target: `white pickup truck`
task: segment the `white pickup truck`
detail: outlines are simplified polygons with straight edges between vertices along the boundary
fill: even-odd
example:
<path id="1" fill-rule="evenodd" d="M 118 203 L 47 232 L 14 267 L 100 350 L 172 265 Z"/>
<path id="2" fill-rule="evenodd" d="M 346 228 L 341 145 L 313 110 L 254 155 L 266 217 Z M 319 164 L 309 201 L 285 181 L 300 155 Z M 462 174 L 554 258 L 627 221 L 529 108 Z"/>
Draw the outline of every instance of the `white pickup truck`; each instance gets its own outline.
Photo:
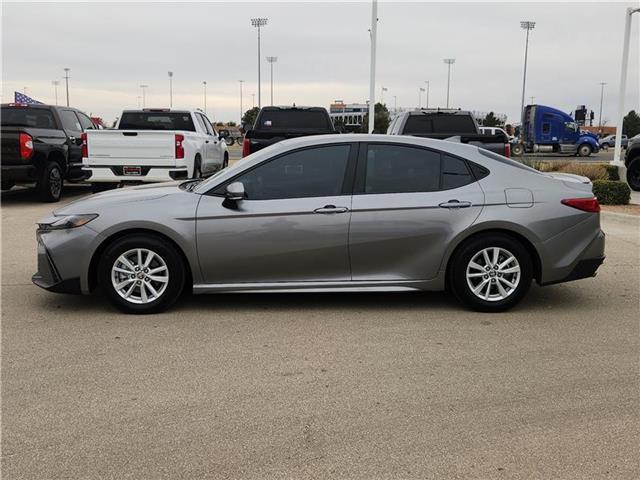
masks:
<path id="1" fill-rule="evenodd" d="M 140 110 L 124 110 L 115 130 L 89 130 L 82 134 L 83 168 L 86 173 L 88 182 L 92 183 L 94 190 L 102 190 L 128 182 L 159 182 L 201 177 L 211 174 L 227 166 L 229 157 L 223 134 L 218 134 L 204 113 L 200 111 L 165 109 L 144 109 Z"/>

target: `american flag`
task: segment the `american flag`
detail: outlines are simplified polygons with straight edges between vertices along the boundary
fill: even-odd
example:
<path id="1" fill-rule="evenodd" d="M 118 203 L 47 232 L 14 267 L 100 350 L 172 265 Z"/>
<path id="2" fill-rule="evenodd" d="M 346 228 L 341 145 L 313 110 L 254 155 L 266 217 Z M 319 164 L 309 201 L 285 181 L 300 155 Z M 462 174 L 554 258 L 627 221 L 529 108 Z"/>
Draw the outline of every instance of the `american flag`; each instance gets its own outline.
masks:
<path id="1" fill-rule="evenodd" d="M 42 104 L 42 102 L 40 102 L 22 93 L 15 91 L 14 92 L 14 102 L 20 104 Z"/>

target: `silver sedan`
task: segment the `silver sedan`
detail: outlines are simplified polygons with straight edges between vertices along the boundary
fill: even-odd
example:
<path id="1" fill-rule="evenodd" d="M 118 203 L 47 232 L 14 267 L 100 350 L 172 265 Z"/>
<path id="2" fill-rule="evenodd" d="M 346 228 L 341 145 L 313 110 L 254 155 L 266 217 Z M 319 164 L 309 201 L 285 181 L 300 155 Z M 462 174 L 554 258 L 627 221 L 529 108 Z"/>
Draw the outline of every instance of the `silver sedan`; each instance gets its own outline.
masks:
<path id="1" fill-rule="evenodd" d="M 165 310 L 186 290 L 196 293 L 241 292 L 289 292 L 449 290 L 469 308 L 492 312 L 508 309 L 524 297 L 533 279 L 544 286 L 593 276 L 604 259 L 604 235 L 600 228 L 599 207 L 588 179 L 566 174 L 544 174 L 488 151 L 457 143 L 411 137 L 372 135 L 329 135 L 284 141 L 256 153 L 206 179 L 126 188 L 91 196 L 65 206 L 38 223 L 38 271 L 32 279 L 39 286 L 55 292 L 90 294 L 100 288 L 120 310 L 131 313 L 150 313 Z"/>

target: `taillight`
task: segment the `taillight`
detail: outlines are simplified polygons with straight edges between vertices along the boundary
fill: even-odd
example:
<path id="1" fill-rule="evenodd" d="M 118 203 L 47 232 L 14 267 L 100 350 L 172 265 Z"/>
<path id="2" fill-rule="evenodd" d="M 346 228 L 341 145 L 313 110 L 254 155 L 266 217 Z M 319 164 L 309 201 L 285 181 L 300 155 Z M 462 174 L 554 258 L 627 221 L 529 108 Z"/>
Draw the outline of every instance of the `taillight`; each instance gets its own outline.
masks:
<path id="1" fill-rule="evenodd" d="M 250 141 L 249 139 L 245 137 L 243 141 L 242 152 L 242 157 L 244 157 L 250 155 Z"/>
<path id="2" fill-rule="evenodd" d="M 560 202 L 563 204 L 579 210 L 591 213 L 596 213 L 600 212 L 600 206 L 597 198 L 593 197 L 594 198 L 581 198 L 565 199 Z"/>
<path id="3" fill-rule="evenodd" d="M 33 140 L 31 136 L 25 133 L 19 133 L 19 139 L 20 157 L 23 159 L 29 159 L 33 153 L 34 148 L 33 147 Z"/>
<path id="4" fill-rule="evenodd" d="M 184 135 L 180 134 L 175 134 L 175 158 L 178 159 L 183 159 L 184 157 L 184 146 L 183 148 Z"/>
<path id="5" fill-rule="evenodd" d="M 82 150 L 82 158 L 88 158 L 88 140 L 86 132 L 81 134 Z"/>
<path id="6" fill-rule="evenodd" d="M 511 147 L 509 143 L 508 143 L 506 144 L 505 145 L 505 152 L 504 156 L 508 158 L 512 157 L 511 156 Z"/>

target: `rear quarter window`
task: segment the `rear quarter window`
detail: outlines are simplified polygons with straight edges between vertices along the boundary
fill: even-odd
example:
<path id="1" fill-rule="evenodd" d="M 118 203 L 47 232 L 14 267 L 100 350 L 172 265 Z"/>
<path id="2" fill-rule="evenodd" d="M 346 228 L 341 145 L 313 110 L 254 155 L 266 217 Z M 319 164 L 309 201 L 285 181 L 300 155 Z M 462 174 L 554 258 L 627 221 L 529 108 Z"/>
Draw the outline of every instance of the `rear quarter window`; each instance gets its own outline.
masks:
<path id="1" fill-rule="evenodd" d="M 256 129 L 265 130 L 273 129 L 274 130 L 294 130 L 298 129 L 305 130 L 323 130 L 321 131 L 333 130 L 333 125 L 325 112 L 320 111 L 302 110 L 292 110 L 266 110 L 261 113 L 257 122 Z"/>

